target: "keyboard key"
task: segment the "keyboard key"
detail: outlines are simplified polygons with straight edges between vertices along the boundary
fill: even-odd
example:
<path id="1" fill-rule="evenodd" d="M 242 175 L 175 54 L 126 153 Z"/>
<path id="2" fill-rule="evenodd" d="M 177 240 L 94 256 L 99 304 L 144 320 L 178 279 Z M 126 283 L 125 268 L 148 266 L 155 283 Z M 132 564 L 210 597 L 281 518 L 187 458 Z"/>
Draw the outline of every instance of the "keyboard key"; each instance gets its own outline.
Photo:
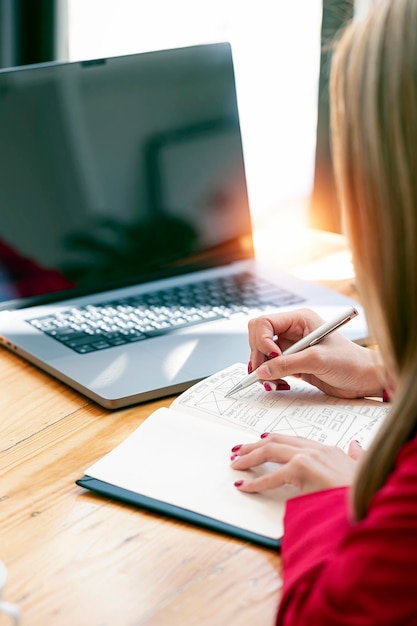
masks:
<path id="1" fill-rule="evenodd" d="M 267 307 L 302 303 L 302 298 L 245 272 L 229 277 L 224 277 L 140 295 L 114 300 L 100 304 L 72 307 L 56 314 L 43 316 L 29 321 L 34 327 L 79 353 L 84 354 L 150 338 L 184 327 L 203 322 L 246 315 L 254 311 L 258 314 Z"/>

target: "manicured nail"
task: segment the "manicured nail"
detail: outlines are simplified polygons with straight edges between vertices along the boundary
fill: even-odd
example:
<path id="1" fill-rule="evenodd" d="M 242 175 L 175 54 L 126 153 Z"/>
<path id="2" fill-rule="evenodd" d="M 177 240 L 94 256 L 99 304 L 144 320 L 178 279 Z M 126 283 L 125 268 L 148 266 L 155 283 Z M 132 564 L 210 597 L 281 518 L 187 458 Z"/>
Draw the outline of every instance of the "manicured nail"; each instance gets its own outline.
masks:
<path id="1" fill-rule="evenodd" d="M 277 385 L 273 382 L 272 381 L 270 382 L 264 382 L 263 385 L 264 388 L 267 392 L 274 391 L 277 389 Z"/>
<path id="2" fill-rule="evenodd" d="M 251 361 L 249 361 L 247 369 L 249 375 L 251 372 L 252 374 L 253 368 Z"/>
<path id="3" fill-rule="evenodd" d="M 270 358 L 270 359 L 278 357 L 280 355 L 276 352 L 272 351 L 268 354 L 268 358 Z"/>
<path id="4" fill-rule="evenodd" d="M 235 482 L 234 485 L 235 487 L 239 487 L 242 486 L 244 481 L 243 480 L 239 480 Z"/>
<path id="5" fill-rule="evenodd" d="M 239 455 L 237 454 L 233 454 L 230 458 L 231 461 L 233 461 L 237 459 L 238 457 L 239 459 Z"/>
<path id="6" fill-rule="evenodd" d="M 262 439 L 263 439 L 269 436 L 270 433 L 269 432 L 265 432 L 261 434 L 260 437 Z"/>
<path id="7" fill-rule="evenodd" d="M 382 395 L 383 402 L 390 402 L 390 398 L 388 393 L 384 387 Z"/>
<path id="8" fill-rule="evenodd" d="M 291 388 L 287 381 L 283 380 L 280 380 L 276 386 L 276 389 L 279 390 L 290 390 Z"/>
<path id="9" fill-rule="evenodd" d="M 242 446 L 242 444 L 239 444 L 235 446 L 230 450 L 234 453 L 236 453 Z"/>

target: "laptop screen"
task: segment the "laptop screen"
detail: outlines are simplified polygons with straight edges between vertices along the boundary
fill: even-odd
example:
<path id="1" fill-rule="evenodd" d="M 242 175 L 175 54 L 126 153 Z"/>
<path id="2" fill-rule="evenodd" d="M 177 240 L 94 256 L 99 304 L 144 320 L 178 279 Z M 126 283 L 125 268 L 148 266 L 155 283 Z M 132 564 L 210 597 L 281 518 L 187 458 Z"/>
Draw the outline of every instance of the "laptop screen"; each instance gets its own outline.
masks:
<path id="1" fill-rule="evenodd" d="M 42 301 L 131 284 L 220 265 L 253 256 L 250 221 L 231 51 L 228 43 L 220 43 L 74 63 L 50 63 L 0 71 L 0 299 L 3 307 Z"/>

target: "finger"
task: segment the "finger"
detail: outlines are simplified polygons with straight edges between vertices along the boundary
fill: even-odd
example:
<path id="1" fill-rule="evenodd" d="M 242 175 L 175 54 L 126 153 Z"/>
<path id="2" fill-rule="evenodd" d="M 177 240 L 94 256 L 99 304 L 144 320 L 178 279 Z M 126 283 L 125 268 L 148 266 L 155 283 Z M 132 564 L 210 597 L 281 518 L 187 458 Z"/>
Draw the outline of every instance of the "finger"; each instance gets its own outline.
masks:
<path id="1" fill-rule="evenodd" d="M 288 445 L 271 442 L 259 446 L 255 446 L 249 451 L 232 455 L 232 465 L 233 469 L 241 470 L 245 470 L 257 467 L 267 462 L 272 462 L 281 464 L 289 462 L 299 451 L 298 449 Z"/>
<path id="2" fill-rule="evenodd" d="M 281 354 L 275 342 L 275 332 L 272 323 L 268 318 L 263 317 L 250 320 L 248 324 L 250 352 L 250 360 L 252 368 L 255 369 L 268 358 L 272 358 L 268 355 L 275 356 Z"/>
<path id="3" fill-rule="evenodd" d="M 268 442 L 268 443 L 272 442 L 289 446 L 291 446 L 296 449 L 304 449 L 308 448 L 313 449 L 329 449 L 325 444 L 304 437 L 271 432 L 269 433 L 266 432 L 261 434 L 261 441 L 254 445 L 258 446 L 263 445 Z"/>
<path id="4" fill-rule="evenodd" d="M 278 355 L 290 345 L 303 337 L 323 323 L 323 319 L 314 312 L 308 309 L 300 309 L 289 312 L 276 314 L 266 316 L 262 316 L 250 320 L 248 327 L 249 333 L 249 342 L 251 350 L 251 357 L 254 367 L 258 366 L 265 360 L 265 356 L 278 351 Z M 276 339 L 277 335 L 279 339 L 277 343 Z"/>
<path id="5" fill-rule="evenodd" d="M 232 447 L 231 452 L 233 456 L 233 460 L 239 456 L 245 455 L 260 447 L 264 445 L 264 439 L 270 435 L 270 433 L 262 433 L 260 441 L 249 444 L 238 444 Z"/>
<path id="6" fill-rule="evenodd" d="M 322 449 L 326 447 L 322 444 L 313 440 L 302 437 L 279 434 L 280 433 L 271 433 L 265 432 L 261 434 L 259 441 L 249 444 L 238 444 L 232 447 L 231 452 L 234 457 L 234 461 L 238 457 L 244 456 L 259 448 L 265 447 L 265 445 L 273 443 L 286 446 L 291 446 L 294 450 L 313 449 Z"/>
<path id="7" fill-rule="evenodd" d="M 322 345 L 319 349 L 313 346 L 305 350 L 286 356 L 284 355 L 265 361 L 259 365 L 257 371 L 258 377 L 262 380 L 274 381 L 289 376 L 293 376 L 297 375 L 301 372 L 304 374 L 315 374 L 324 369 L 326 354 Z"/>
<path id="8" fill-rule="evenodd" d="M 280 355 L 283 350 L 318 326 L 323 322 L 320 317 L 313 312 L 306 309 L 300 309 L 300 310 L 287 313 L 283 313 L 267 316 L 261 316 L 250 320 L 248 325 L 249 335 L 249 342 L 251 350 L 251 357 L 255 367 L 259 366 L 266 358 L 273 358 Z"/>
<path id="9" fill-rule="evenodd" d="M 280 379 L 276 381 L 264 381 L 263 384 L 264 389 L 269 392 L 270 391 L 287 391 L 291 389 L 290 384 L 289 386 L 288 382 L 283 379 Z"/>
<path id="10" fill-rule="evenodd" d="M 251 467 L 244 467 L 250 463 L 255 468 L 260 459 L 275 460 L 282 454 L 283 459 L 287 456 L 287 461 L 280 464 L 270 473 L 253 479 L 245 477 L 236 481 L 235 486 L 242 491 L 255 492 L 278 487 L 284 484 L 289 484 L 294 486 L 302 493 L 315 491 L 327 488 L 351 484 L 354 479 L 358 464 L 339 448 L 323 445 L 319 448 L 301 449 L 290 446 L 284 446 L 274 443 L 255 449 L 246 456 L 240 457 L 232 464 L 233 469 L 251 469 Z M 261 454 L 264 447 L 268 453 Z"/>
<path id="11" fill-rule="evenodd" d="M 244 479 L 237 480 L 234 485 L 238 490 L 247 493 L 257 493 L 282 486 L 287 483 L 285 469 L 286 468 L 282 467 L 275 471 L 253 479 L 248 480 Z"/>
<path id="12" fill-rule="evenodd" d="M 360 458 L 364 451 L 361 445 L 358 440 L 354 440 L 350 442 L 348 449 L 348 456 L 353 459 L 358 460 Z"/>
<path id="13" fill-rule="evenodd" d="M 328 475 L 333 465 L 326 463 L 326 457 L 315 451 L 301 451 L 297 450 L 292 452 L 293 456 L 288 462 L 277 467 L 277 469 L 262 476 L 252 479 L 239 479 L 234 483 L 235 487 L 244 492 L 253 493 L 275 488 L 279 487 L 285 484 L 292 485 L 297 488 L 300 492 L 310 491 L 348 484 L 345 476 L 336 471 L 336 475 Z M 233 463 L 233 468 L 239 469 Z"/>

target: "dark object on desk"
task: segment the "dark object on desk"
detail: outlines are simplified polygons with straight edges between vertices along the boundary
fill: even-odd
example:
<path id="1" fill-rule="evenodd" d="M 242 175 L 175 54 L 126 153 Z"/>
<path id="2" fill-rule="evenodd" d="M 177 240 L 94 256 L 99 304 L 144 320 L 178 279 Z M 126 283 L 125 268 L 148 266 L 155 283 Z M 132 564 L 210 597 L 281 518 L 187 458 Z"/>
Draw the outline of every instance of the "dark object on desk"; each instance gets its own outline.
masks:
<path id="1" fill-rule="evenodd" d="M 126 490 L 88 476 L 85 476 L 75 482 L 77 485 L 103 496 L 159 514 L 169 517 L 216 532 L 234 537 L 241 540 L 257 544 L 264 547 L 276 550 L 280 548 L 281 540 L 272 539 L 220 521 L 210 517 L 173 505 Z"/>

